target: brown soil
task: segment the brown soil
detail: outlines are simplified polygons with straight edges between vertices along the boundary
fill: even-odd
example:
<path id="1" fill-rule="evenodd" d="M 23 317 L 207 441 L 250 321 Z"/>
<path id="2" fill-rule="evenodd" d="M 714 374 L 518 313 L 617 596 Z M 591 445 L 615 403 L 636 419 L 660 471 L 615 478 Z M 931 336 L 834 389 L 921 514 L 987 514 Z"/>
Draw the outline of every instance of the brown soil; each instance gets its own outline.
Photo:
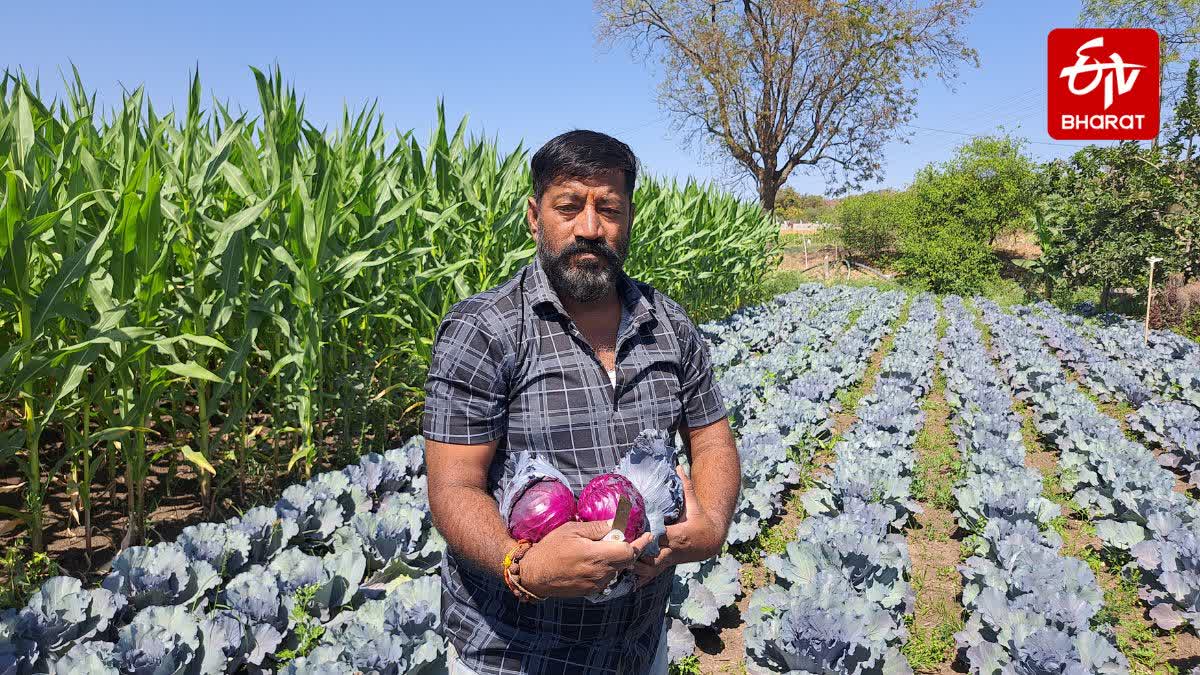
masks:
<path id="1" fill-rule="evenodd" d="M 917 673 L 954 674 L 956 648 L 943 643 L 944 652 L 937 654 L 928 646 L 939 633 L 961 626 L 963 610 L 960 601 L 962 579 L 956 568 L 962 558 L 961 533 L 950 505 L 958 455 L 956 442 L 949 428 L 950 409 L 945 399 L 945 382 L 939 366 L 932 387 L 923 404 L 925 423 L 914 447 L 918 457 L 917 476 L 921 488 L 918 497 L 924 511 L 916 516 L 916 523 L 906 531 L 912 568 L 910 572 L 916 598 L 907 651 Z M 918 661 L 915 651 L 922 651 Z"/>
<path id="2" fill-rule="evenodd" d="M 46 549 L 56 574 L 64 574 L 94 582 L 107 572 L 112 559 L 119 552 L 128 522 L 125 485 L 121 475 L 110 485 L 107 470 L 97 466 L 92 486 L 91 553 L 87 549 L 76 490 L 68 484 L 69 472 L 65 465 L 51 483 L 46 495 L 43 520 Z M 150 543 L 173 540 L 186 526 L 232 517 L 253 506 L 272 502 L 284 486 L 302 480 L 299 470 L 274 480 L 267 465 L 252 459 L 242 487 L 219 491 L 220 496 L 211 507 L 205 507 L 199 499 L 199 482 L 194 468 L 176 453 L 167 452 L 165 444 L 148 447 L 148 453 L 162 455 L 151 465 L 146 484 L 146 503 L 145 542 Z M 14 546 L 26 557 L 32 553 L 24 522 L 13 517 L 0 520 L 0 552 Z M 342 438 L 332 431 L 320 444 L 319 456 L 323 458 L 313 473 L 339 467 L 351 458 L 341 444 Z M 24 508 L 24 481 L 20 476 L 0 478 L 0 506 L 16 510 Z M 51 466 L 62 453 L 62 441 L 47 432 L 48 441 L 43 452 L 43 463 Z M 259 438 L 260 446 L 253 451 L 269 462 L 269 438 Z M 253 427 L 270 428 L 268 415 L 255 413 Z M 285 463 L 291 446 L 281 452 Z M 231 477 L 228 469 L 224 469 L 225 478 Z"/>
<path id="3" fill-rule="evenodd" d="M 1041 250 L 1035 235 L 1030 232 L 1019 232 L 1002 236 L 997 238 L 993 245 L 993 249 L 998 255 L 1010 259 L 1035 259 L 1041 255 Z"/>

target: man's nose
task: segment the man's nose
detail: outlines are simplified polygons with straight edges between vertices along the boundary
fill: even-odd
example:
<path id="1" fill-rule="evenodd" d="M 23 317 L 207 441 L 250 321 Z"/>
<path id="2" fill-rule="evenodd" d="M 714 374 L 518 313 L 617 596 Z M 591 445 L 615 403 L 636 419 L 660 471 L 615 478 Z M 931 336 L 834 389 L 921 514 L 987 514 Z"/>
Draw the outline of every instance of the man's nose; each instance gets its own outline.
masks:
<path id="1" fill-rule="evenodd" d="M 603 231 L 600 218 L 594 206 L 588 203 L 579 214 L 575 221 L 574 233 L 577 237 L 590 240 L 593 240 L 601 238 Z"/>

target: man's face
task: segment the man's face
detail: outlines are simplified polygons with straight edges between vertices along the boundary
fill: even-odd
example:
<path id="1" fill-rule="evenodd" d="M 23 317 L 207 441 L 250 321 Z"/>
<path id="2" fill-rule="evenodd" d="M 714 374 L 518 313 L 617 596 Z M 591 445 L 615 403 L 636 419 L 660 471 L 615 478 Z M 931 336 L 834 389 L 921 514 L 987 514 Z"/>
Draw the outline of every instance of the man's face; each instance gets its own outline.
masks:
<path id="1" fill-rule="evenodd" d="M 579 303 L 592 302 L 602 297 L 615 286 L 627 255 L 634 207 L 625 191 L 623 171 L 613 170 L 588 178 L 562 178 L 554 181 L 544 192 L 540 201 L 530 197 L 527 214 L 530 230 L 537 243 L 537 254 L 555 289 L 561 296 Z"/>

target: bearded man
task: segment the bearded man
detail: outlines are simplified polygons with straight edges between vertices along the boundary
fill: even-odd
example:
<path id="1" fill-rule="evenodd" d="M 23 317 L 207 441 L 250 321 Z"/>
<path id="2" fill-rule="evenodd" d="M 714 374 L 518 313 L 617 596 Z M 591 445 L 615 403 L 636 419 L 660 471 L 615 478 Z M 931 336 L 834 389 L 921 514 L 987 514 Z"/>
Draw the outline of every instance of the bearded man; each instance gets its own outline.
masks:
<path id="1" fill-rule="evenodd" d="M 450 672 L 482 675 L 564 673 L 667 673 L 665 614 L 675 564 L 705 560 L 717 554 L 725 539 L 740 487 L 738 455 L 702 336 L 678 304 L 623 272 L 635 214 L 636 157 L 627 145 L 598 131 L 574 130 L 548 141 L 531 159 L 534 195 L 528 199 L 527 222 L 537 247 L 536 259 L 505 283 L 456 304 L 439 326 L 427 381 L 423 421 L 430 505 L 434 523 L 449 544 L 442 566 L 442 623 L 450 648 Z M 666 530 L 656 556 L 643 558 L 650 533 L 631 542 L 603 541 L 609 522 L 567 522 L 531 546 L 510 537 L 496 505 L 501 488 L 512 475 L 516 452 L 533 451 L 548 459 L 567 477 L 576 496 L 593 477 L 613 470 L 641 431 L 649 429 L 680 436 L 691 467 L 690 479 L 684 473 L 684 515 Z M 601 603 L 587 600 L 626 569 L 637 575 L 636 590 Z"/>

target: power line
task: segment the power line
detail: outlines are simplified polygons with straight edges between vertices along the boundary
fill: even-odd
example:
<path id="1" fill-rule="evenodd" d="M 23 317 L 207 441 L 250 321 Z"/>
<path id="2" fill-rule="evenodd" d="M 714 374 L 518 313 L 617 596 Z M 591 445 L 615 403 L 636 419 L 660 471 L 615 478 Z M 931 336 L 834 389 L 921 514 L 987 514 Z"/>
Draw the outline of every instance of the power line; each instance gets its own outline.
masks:
<path id="1" fill-rule="evenodd" d="M 1020 101 L 1027 99 L 1038 94 L 1043 88 L 1035 86 L 1011 96 L 1010 96 L 988 106 L 985 106 L 976 112 L 980 114 L 987 114 L 1002 109 Z"/>
<path id="2" fill-rule="evenodd" d="M 987 137 L 988 134 L 971 133 L 967 132 L 934 128 L 905 124 L 904 126 L 913 129 L 931 132 L 956 135 L 973 138 L 980 138 Z M 1028 143 L 1058 147 L 1066 147 L 1085 148 L 1090 146 L 1084 145 L 1060 142 L 1051 142 L 1027 140 Z"/>

